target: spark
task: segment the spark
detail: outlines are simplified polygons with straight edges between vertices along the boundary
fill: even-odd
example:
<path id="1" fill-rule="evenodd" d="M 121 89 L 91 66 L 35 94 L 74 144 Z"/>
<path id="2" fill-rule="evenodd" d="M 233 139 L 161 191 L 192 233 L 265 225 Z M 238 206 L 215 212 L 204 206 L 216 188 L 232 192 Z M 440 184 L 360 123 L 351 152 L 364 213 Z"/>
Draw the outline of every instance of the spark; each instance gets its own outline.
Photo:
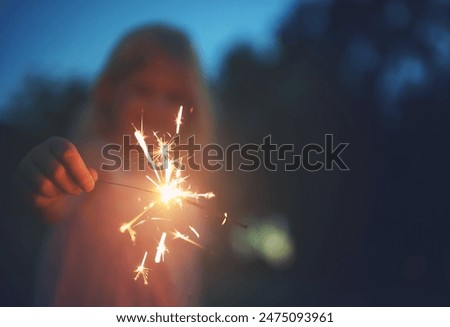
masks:
<path id="1" fill-rule="evenodd" d="M 133 124 L 133 126 L 135 129 L 134 135 L 137 140 L 139 145 L 143 151 L 145 156 L 147 160 L 151 165 L 154 172 L 157 177 L 158 181 L 161 181 L 159 174 L 154 161 L 153 160 L 148 150 L 148 149 L 147 145 L 145 141 L 145 137 L 143 133 L 143 131 L 136 129 Z"/>
<path id="2" fill-rule="evenodd" d="M 181 239 L 193 245 L 202 249 L 204 249 L 204 247 L 198 243 L 190 239 L 189 236 L 182 233 L 176 230 L 171 234 L 174 236 L 174 239 Z"/>
<path id="3" fill-rule="evenodd" d="M 158 200 L 169 207 L 171 203 L 175 203 L 181 206 L 184 199 L 193 199 L 197 200 L 201 198 L 210 199 L 216 195 L 212 192 L 200 193 L 194 192 L 190 190 L 190 185 L 184 186 L 188 176 L 183 177 L 177 161 L 171 154 L 175 145 L 175 138 L 171 137 L 167 142 L 164 137 L 155 132 L 152 132 L 158 146 L 153 156 L 149 153 L 148 148 L 145 142 L 145 136 L 143 133 L 143 126 L 142 122 L 143 118 L 141 116 L 141 130 L 136 129 L 134 134 L 147 159 L 155 173 L 157 181 L 146 174 L 146 177 L 155 187 L 160 196 Z M 183 106 L 180 106 L 176 121 L 176 134 L 179 134 L 182 121 Z M 164 170 L 160 176 L 157 169 L 157 164 Z"/>
<path id="4" fill-rule="evenodd" d="M 136 280 L 140 277 L 138 276 L 142 276 L 145 285 L 148 285 L 148 274 L 149 268 L 147 268 L 145 267 L 145 263 L 147 256 L 148 252 L 146 251 L 142 260 L 141 264 L 135 268 L 134 273 L 136 273 L 134 280 Z"/>
<path id="5" fill-rule="evenodd" d="M 224 213 L 224 218 L 222 222 L 222 226 L 225 225 L 226 221 L 227 223 L 227 219 L 228 217 L 227 212 Z"/>
<path id="6" fill-rule="evenodd" d="M 179 134 L 180 126 L 182 122 L 182 118 L 183 106 L 180 106 L 176 120 L 176 134 Z"/>
<path id="7" fill-rule="evenodd" d="M 134 245 L 136 238 L 136 232 L 133 227 L 135 227 L 141 224 L 142 224 L 142 222 L 136 223 L 145 213 L 153 207 L 154 203 L 150 203 L 150 205 L 143 210 L 145 211 L 143 211 L 131 220 L 130 221 L 123 224 L 121 226 L 119 229 L 121 233 L 125 233 L 126 231 L 128 232 L 133 243 Z"/>
<path id="8" fill-rule="evenodd" d="M 142 220 L 138 222 L 132 226 L 130 227 L 136 227 L 140 225 L 141 225 L 147 221 L 144 220 Z"/>
<path id="9" fill-rule="evenodd" d="M 196 229 L 194 227 L 190 226 L 189 225 L 189 229 L 194 233 L 197 238 L 200 238 L 200 236 Z"/>
<path id="10" fill-rule="evenodd" d="M 165 252 L 168 252 L 168 250 L 165 244 L 166 236 L 167 236 L 166 232 L 163 232 L 161 236 L 161 238 L 158 244 L 156 253 L 155 258 L 155 263 L 160 263 L 161 261 L 164 262 L 164 256 Z"/>
<path id="11" fill-rule="evenodd" d="M 157 217 L 154 217 L 150 218 L 150 220 L 155 221 L 172 221 L 172 219 L 164 218 Z"/>

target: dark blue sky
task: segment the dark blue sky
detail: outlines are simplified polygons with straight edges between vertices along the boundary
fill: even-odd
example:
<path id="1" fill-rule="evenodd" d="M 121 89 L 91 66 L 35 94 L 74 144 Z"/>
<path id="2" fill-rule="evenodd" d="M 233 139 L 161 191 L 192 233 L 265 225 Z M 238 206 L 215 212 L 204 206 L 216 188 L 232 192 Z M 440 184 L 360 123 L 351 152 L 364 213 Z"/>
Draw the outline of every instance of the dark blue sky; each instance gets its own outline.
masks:
<path id="1" fill-rule="evenodd" d="M 253 1 L 231 0 L 218 1 L 196 0 L 173 1 L 153 0 L 127 1 L 80 1 L 24 0 L 20 1 L 8 0 L 0 1 L 0 106 L 4 105 L 12 91 L 20 86 L 20 82 L 27 73 L 33 72 L 42 73 L 57 78 L 75 75 L 93 78 L 99 71 L 110 50 L 120 36 L 131 27 L 150 22 L 166 22 L 184 29 L 195 44 L 205 71 L 210 77 L 216 74 L 226 50 L 237 42 L 246 41 L 259 48 L 271 47 L 275 29 L 295 2 L 294 0 L 263 0 Z"/>

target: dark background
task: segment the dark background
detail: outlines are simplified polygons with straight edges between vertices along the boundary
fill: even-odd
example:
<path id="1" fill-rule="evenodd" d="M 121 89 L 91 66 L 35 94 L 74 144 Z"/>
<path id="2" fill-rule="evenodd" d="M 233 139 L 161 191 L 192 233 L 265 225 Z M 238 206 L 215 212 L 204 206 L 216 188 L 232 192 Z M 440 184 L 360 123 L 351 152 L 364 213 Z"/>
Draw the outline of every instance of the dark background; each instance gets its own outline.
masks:
<path id="1" fill-rule="evenodd" d="M 206 257 L 204 305 L 225 306 L 448 306 L 450 302 L 450 218 L 448 202 L 449 158 L 448 152 L 450 53 L 450 3 L 446 1 L 348 1 L 315 2 L 299 2 L 276 27 L 277 49 L 268 53 L 256 50 L 249 44 L 239 43 L 226 55 L 217 78 L 209 81 L 219 113 L 218 135 L 222 144 L 253 142 L 259 144 L 264 136 L 271 134 L 274 142 L 295 144 L 298 153 L 306 143 L 324 144 L 324 134 L 333 134 L 336 142 L 351 143 L 342 154 L 351 171 L 290 172 L 270 171 L 221 173 L 230 182 L 218 192 L 228 212 L 250 224 L 247 231 L 228 224 L 211 245 L 216 255 Z M 2 224 L 0 230 L 0 305 L 32 305 L 33 269 L 41 234 L 31 229 L 27 235 L 16 235 L 9 221 L 11 200 L 9 188 L 11 177 L 21 157 L 35 144 L 51 135 L 64 135 L 71 118 L 86 101 L 90 84 L 86 80 L 69 78 L 63 83 L 44 76 L 30 75 L 4 108 L 1 132 L 2 161 Z M 291 251 L 279 262 L 260 248 L 272 247 L 266 234 L 268 225 L 287 242 Z M 20 257 L 16 255 L 18 246 L 25 252 Z"/>

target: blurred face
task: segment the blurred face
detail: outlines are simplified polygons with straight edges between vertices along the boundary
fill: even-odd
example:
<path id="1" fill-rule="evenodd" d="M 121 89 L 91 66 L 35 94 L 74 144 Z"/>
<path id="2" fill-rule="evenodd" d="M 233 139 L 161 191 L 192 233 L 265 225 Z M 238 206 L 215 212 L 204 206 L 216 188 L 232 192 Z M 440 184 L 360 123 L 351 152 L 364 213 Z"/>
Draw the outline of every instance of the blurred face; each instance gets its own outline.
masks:
<path id="1" fill-rule="evenodd" d="M 136 72 L 123 81 L 118 87 L 114 107 L 118 127 L 117 136 L 125 134 L 133 134 L 132 122 L 138 129 L 141 121 L 141 112 L 143 115 L 143 121 L 146 134 L 150 131 L 158 131 L 162 133 L 169 132 L 174 133 L 175 119 L 179 106 L 182 105 L 188 110 L 193 105 L 194 83 L 192 70 L 182 64 L 171 59 L 163 55 L 157 55 L 150 60 L 144 68 Z"/>

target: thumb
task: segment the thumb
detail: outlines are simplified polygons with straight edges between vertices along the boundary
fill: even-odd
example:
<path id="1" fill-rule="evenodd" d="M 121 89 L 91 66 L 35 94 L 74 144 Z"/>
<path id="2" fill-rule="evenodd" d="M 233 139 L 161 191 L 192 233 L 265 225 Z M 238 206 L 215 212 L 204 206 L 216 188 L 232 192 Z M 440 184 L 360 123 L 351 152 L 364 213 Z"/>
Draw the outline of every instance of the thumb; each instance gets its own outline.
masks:
<path id="1" fill-rule="evenodd" d="M 90 171 L 91 176 L 95 183 L 98 179 L 98 174 L 96 170 L 90 167 L 88 167 L 89 173 Z"/>

